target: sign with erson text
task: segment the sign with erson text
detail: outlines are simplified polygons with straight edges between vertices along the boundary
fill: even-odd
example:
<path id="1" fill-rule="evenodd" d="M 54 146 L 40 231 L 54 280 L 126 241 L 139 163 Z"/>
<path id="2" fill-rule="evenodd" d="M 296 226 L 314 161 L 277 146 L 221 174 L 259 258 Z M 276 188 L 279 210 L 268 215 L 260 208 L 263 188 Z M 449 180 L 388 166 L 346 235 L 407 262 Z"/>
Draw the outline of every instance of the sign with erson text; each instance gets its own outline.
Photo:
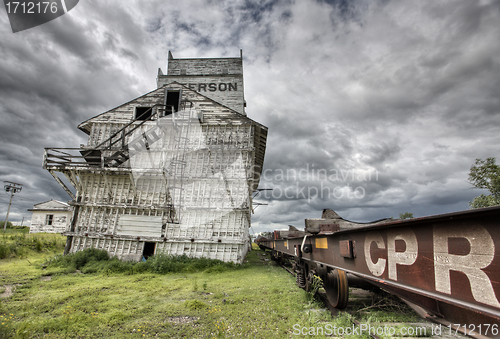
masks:
<path id="1" fill-rule="evenodd" d="M 192 90 L 194 90 L 198 92 L 214 92 L 218 91 L 222 92 L 227 91 L 237 91 L 238 89 L 238 84 L 236 83 L 183 83 L 182 85 L 186 86 L 187 87 Z"/>

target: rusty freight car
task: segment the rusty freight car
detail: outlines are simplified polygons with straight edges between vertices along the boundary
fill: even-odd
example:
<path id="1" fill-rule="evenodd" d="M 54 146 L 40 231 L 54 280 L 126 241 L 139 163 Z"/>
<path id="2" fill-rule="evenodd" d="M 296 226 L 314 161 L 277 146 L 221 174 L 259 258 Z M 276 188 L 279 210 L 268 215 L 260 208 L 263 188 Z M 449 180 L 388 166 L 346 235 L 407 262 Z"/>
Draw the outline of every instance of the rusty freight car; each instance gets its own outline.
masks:
<path id="1" fill-rule="evenodd" d="M 261 238 L 257 241 L 261 248 L 270 250 L 277 261 L 292 260 L 299 286 L 307 289 L 315 275 L 321 277 L 330 305 L 339 308 L 346 308 L 349 296 L 349 286 L 361 279 L 405 299 L 422 316 L 469 335 L 477 337 L 497 337 L 500 333 L 500 256 L 497 249 L 500 245 L 500 206 L 405 220 L 383 220 L 366 224 L 353 223 L 343 219 L 331 210 L 325 210 L 321 219 L 306 219 L 305 232 L 274 231 L 272 239 Z"/>

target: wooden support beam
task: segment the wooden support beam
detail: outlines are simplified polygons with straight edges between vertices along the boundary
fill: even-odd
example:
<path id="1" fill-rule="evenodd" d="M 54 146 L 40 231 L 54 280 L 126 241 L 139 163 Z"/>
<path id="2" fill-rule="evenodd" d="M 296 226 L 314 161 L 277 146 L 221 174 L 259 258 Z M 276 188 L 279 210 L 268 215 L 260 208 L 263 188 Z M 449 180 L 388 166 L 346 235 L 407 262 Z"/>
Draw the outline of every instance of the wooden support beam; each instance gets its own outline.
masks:
<path id="1" fill-rule="evenodd" d="M 53 170 L 49 170 L 49 172 L 61 186 L 70 196 L 74 201 L 76 198 L 75 196 L 62 180 L 55 174 Z"/>

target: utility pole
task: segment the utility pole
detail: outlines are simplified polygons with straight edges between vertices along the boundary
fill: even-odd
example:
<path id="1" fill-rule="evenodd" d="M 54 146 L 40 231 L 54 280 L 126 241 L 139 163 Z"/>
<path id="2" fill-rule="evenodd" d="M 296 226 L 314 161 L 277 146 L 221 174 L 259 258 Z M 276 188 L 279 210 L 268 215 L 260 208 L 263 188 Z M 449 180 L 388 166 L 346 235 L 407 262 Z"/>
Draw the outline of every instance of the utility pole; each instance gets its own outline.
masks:
<path id="1" fill-rule="evenodd" d="M 3 228 L 4 233 L 5 233 L 8 221 L 8 218 L 12 201 L 14 194 L 20 192 L 22 189 L 22 184 L 20 184 L 8 181 L 3 181 L 9 184 L 4 185 L 4 188 L 6 192 L 11 192 L 11 195 L 9 204 L 7 214 L 4 225 L 4 230 Z"/>

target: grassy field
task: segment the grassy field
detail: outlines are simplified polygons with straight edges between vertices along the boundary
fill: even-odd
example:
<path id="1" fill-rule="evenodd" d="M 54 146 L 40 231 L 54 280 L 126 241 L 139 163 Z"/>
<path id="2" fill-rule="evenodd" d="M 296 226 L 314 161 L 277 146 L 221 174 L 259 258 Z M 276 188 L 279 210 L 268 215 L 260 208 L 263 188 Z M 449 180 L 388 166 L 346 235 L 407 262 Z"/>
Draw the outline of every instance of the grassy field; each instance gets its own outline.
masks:
<path id="1" fill-rule="evenodd" d="M 269 256 L 257 248 L 247 256 L 247 262 L 239 267 L 221 266 L 203 271 L 193 266 L 187 272 L 163 274 L 155 273 L 142 269 L 127 269 L 123 274 L 111 269 L 85 269 L 94 266 L 90 264 L 77 271 L 75 266 L 46 265 L 57 254 L 62 253 L 65 238 L 56 234 L 28 235 L 18 232 L 5 234 L 0 244 L 11 248 L 10 256 L 0 260 L 0 290 L 2 300 L 0 306 L 0 338 L 229 338 L 298 338 L 294 333 L 294 325 L 302 327 L 316 327 L 326 323 L 338 326 L 351 326 L 350 316 L 345 313 L 335 318 L 307 293 L 296 286 L 295 278 L 269 260 Z"/>

